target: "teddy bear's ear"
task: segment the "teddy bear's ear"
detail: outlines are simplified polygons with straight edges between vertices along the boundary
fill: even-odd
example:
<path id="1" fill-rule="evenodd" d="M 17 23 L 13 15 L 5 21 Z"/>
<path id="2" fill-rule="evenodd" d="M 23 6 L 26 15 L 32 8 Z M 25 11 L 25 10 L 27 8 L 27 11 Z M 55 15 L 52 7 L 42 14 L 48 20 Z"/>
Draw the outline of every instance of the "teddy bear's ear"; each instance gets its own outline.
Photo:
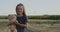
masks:
<path id="1" fill-rule="evenodd" d="M 11 14 L 7 15 L 10 16 L 10 15 Z"/>
<path id="2" fill-rule="evenodd" d="M 17 16 L 16 13 L 15 16 Z"/>
<path id="3" fill-rule="evenodd" d="M 8 18 L 10 15 L 9 13 Z"/>
<path id="4" fill-rule="evenodd" d="M 14 16 L 17 16 L 15 13 Z"/>

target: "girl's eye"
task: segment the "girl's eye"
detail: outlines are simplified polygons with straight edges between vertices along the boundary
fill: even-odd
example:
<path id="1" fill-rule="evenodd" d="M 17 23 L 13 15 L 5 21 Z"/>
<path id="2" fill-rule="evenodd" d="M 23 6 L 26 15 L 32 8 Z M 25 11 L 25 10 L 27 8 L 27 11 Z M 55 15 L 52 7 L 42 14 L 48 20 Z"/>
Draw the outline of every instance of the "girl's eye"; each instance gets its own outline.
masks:
<path id="1" fill-rule="evenodd" d="M 17 8 L 17 10 L 22 10 L 22 8 Z"/>
<path id="2" fill-rule="evenodd" d="M 19 9 L 22 10 L 22 8 Z"/>

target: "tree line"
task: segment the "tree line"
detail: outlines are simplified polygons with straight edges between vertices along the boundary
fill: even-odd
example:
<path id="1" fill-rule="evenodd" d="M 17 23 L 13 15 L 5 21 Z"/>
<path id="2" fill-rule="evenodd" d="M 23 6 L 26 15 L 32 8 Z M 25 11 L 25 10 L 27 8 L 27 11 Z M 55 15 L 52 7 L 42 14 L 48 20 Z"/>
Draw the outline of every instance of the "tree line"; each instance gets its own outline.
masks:
<path id="1" fill-rule="evenodd" d="M 28 16 L 28 19 L 47 19 L 56 20 L 60 20 L 60 15 L 43 15 L 41 16 Z M 0 16 L 0 19 L 8 19 L 8 17 L 6 16 Z"/>

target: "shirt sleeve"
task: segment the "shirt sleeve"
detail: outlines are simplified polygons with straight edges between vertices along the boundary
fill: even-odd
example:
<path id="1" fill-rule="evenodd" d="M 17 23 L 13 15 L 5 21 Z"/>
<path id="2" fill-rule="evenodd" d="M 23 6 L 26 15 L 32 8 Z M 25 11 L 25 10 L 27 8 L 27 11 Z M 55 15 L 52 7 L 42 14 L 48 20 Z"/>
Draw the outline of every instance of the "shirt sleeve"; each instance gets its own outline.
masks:
<path id="1" fill-rule="evenodd" d="M 25 25 L 28 21 L 27 15 L 25 18 L 24 16 L 24 23 Z"/>

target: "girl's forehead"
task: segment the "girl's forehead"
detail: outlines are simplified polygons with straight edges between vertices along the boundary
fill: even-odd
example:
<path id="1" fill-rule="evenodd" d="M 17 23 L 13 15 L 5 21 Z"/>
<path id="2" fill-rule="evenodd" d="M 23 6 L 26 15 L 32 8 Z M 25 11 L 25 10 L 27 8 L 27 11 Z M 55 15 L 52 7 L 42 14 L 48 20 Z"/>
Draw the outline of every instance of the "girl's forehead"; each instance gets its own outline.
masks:
<path id="1" fill-rule="evenodd" d="M 23 6 L 19 6 L 16 8 L 23 8 Z"/>

